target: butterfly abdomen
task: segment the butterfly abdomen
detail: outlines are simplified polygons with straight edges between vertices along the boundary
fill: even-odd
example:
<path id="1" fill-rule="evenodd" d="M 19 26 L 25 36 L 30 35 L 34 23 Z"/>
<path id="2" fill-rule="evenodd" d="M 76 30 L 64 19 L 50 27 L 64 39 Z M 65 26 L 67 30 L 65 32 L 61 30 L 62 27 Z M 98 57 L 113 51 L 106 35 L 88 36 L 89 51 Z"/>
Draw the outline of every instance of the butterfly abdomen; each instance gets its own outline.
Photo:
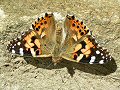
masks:
<path id="1" fill-rule="evenodd" d="M 53 53 L 51 54 L 53 54 L 52 57 L 52 61 L 57 64 L 58 63 L 62 60 L 61 57 L 60 53 L 61 55 L 62 42 L 62 29 L 59 23 L 58 25 L 57 23 L 56 28 L 56 42 Z"/>

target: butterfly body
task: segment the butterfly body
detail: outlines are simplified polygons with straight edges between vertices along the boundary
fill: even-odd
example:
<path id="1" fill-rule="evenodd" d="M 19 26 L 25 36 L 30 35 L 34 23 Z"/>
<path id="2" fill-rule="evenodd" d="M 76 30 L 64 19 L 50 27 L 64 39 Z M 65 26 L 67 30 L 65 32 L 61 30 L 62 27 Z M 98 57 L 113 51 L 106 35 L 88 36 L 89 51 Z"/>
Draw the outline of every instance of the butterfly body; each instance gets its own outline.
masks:
<path id="1" fill-rule="evenodd" d="M 62 36 L 63 31 L 62 33 L 63 30 L 59 24 L 57 24 L 56 27 L 56 38 L 55 36 L 56 40 L 56 41 L 54 49 L 52 53 L 52 60 L 54 63 L 55 64 L 59 63 L 62 59 L 61 57 L 62 49 L 62 42 L 63 36 L 62 38 L 63 34 Z"/>
<path id="2" fill-rule="evenodd" d="M 67 15 L 65 19 L 64 24 L 60 22 L 57 22 L 54 18 L 54 14 L 51 13 L 51 14 L 46 13 L 44 17 L 38 18 L 38 20 L 33 24 L 32 25 L 32 29 L 29 30 L 29 32 L 26 32 L 22 34 L 21 38 L 17 38 L 17 39 L 10 42 L 10 44 L 8 44 L 8 50 L 13 53 L 19 54 L 22 56 L 42 57 L 52 57 L 52 59 L 53 63 L 57 64 L 58 63 L 63 59 L 79 63 L 99 64 L 103 64 L 106 63 L 111 60 L 111 57 L 107 51 L 103 49 L 97 44 L 95 40 L 91 34 L 91 32 L 83 23 L 83 21 L 76 20 L 74 16 Z"/>

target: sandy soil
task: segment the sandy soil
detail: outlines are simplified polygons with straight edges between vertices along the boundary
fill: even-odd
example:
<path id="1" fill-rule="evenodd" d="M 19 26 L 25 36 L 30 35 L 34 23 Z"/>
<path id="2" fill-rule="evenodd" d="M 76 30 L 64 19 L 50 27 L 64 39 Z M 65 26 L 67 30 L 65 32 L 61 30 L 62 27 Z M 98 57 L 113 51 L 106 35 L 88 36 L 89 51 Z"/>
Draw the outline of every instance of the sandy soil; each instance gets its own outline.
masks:
<path id="1" fill-rule="evenodd" d="M 120 0 L 0 0 L 0 90 L 120 90 Z M 93 32 L 93 34 L 101 45 L 108 49 L 111 54 L 113 58 L 113 60 L 109 63 L 105 65 L 95 65 L 79 64 L 71 62 L 65 61 L 62 62 L 56 66 L 50 65 L 51 61 L 50 62 L 50 58 L 38 58 L 25 58 L 17 56 L 12 55 L 6 51 L 6 46 L 11 39 L 16 37 L 21 34 L 19 32 L 28 30 L 31 25 L 31 24 L 41 13 L 45 13 L 46 12 L 60 12 L 62 16 L 64 16 L 69 13 L 69 14 L 73 14 L 83 20 L 86 24 Z"/>

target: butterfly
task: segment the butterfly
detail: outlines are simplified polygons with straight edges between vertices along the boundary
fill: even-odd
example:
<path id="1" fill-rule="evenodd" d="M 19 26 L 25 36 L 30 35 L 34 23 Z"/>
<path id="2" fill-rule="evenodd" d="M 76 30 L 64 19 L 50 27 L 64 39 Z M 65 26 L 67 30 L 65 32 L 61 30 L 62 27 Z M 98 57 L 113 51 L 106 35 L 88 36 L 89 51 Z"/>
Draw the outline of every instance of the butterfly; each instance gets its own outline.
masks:
<path id="1" fill-rule="evenodd" d="M 52 60 L 55 65 L 63 60 L 67 60 L 79 63 L 99 64 L 104 64 L 110 61 L 111 61 L 111 56 L 107 50 L 99 46 L 96 41 L 92 35 L 90 30 L 89 29 L 83 22 L 84 21 L 77 20 L 74 15 L 67 15 L 64 20 L 64 22 L 57 22 L 53 13 L 45 13 L 44 17 L 38 18 L 32 25 L 32 29 L 29 29 L 29 31 L 23 32 L 21 36 L 21 37 L 15 39 L 11 41 L 10 42 L 7 47 L 7 49 L 11 52 L 15 54 L 19 54 L 21 56 L 41 57 L 52 57 Z"/>

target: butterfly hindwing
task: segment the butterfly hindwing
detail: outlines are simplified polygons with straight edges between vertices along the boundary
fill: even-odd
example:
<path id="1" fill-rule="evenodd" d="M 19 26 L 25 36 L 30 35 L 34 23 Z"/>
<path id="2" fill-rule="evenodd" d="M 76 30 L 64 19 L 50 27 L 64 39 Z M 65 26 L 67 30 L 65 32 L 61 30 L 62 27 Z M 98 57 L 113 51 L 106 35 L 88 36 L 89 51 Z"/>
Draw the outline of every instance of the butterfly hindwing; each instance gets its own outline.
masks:
<path id="1" fill-rule="evenodd" d="M 54 15 L 52 14 L 45 13 L 45 16 L 37 19 L 33 25 L 32 23 L 32 29 L 24 33 L 23 32 L 21 38 L 13 39 L 15 40 L 11 41 L 7 48 L 8 48 L 9 51 L 16 54 L 20 54 L 22 56 L 26 56 L 41 57 L 47 57 L 51 56 L 51 54 L 54 48 L 55 36 L 55 26 Z M 53 37 L 50 36 L 53 35 Z"/>
<path id="2" fill-rule="evenodd" d="M 109 61 L 110 59 L 111 61 L 111 57 L 108 52 L 98 45 L 95 40 L 92 36 L 90 30 L 84 25 L 82 21 L 76 20 L 74 16 L 70 16 L 68 15 L 66 16 L 65 25 L 65 32 L 67 32 L 67 33 L 64 45 L 63 44 L 64 50 L 63 54 L 62 52 L 62 57 L 67 60 L 74 61 L 72 62 L 77 62 L 93 64 L 95 63 L 96 64 L 103 64 Z"/>
<path id="3" fill-rule="evenodd" d="M 97 44 L 95 40 L 92 36 L 89 36 L 85 37 L 83 41 L 82 41 L 77 45 L 76 46 L 74 50 L 73 56 L 74 60 L 78 60 L 76 61 L 84 63 L 97 64 L 102 64 L 107 63 L 110 59 L 111 61 L 111 57 L 107 51 L 107 50 L 104 49 Z M 80 47 L 81 45 L 81 49 Z"/>

